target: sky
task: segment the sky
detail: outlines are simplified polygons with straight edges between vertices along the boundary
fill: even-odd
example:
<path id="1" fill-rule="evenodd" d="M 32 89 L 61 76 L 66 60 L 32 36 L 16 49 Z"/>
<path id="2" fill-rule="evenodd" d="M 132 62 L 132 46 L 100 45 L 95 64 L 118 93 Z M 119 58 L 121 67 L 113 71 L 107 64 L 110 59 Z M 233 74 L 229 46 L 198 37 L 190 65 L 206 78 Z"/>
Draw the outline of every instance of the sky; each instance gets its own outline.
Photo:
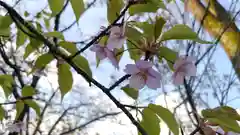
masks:
<path id="1" fill-rule="evenodd" d="M 95 35 L 99 31 L 101 26 L 106 26 L 108 25 L 106 17 L 106 9 L 105 5 L 99 5 L 89 10 L 81 17 L 79 21 L 79 25 L 80 29 L 75 26 L 69 31 L 64 34 L 65 38 L 71 41 L 81 41 L 83 37 L 87 37 Z M 136 134 L 135 127 L 131 126 L 129 120 L 124 116 L 126 115 L 122 115 L 117 118 L 122 120 L 123 126 L 119 126 L 119 124 L 114 124 L 110 121 L 98 122 L 93 125 L 89 130 L 90 135 L 94 135 L 97 130 L 100 134 L 109 135 L 114 131 L 118 135 L 124 134 L 125 135 Z M 134 62 L 128 59 L 127 60 L 128 54 L 124 54 L 123 58 L 120 62 L 120 70 L 116 71 L 109 62 L 102 61 L 100 65 L 96 70 L 95 65 L 91 67 L 93 72 L 94 78 L 104 85 L 109 87 L 111 80 L 110 76 L 113 74 L 120 78 L 124 74 L 123 69 L 125 65 L 129 63 L 133 63 Z M 226 55 L 223 49 L 219 48 L 215 54 L 214 53 L 213 61 L 215 61 L 218 71 L 220 71 L 220 74 L 225 73 L 229 73 L 231 70 L 231 64 Z M 22 6 L 16 8 L 20 8 L 19 11 L 29 10 L 33 13 L 40 11 L 47 4 L 47 0 L 22 0 L 27 2 Z M 70 7 L 68 7 L 61 20 L 65 26 L 71 23 L 75 19 L 72 11 Z M 41 79 L 41 83 L 45 85 L 46 79 L 51 80 L 51 84 L 56 88 L 57 86 L 57 82 L 56 69 L 52 69 L 52 73 L 48 74 L 48 77 Z M 167 96 L 168 107 L 173 108 L 178 102 L 179 94 L 173 93 Z M 129 99 L 124 93 L 114 89 L 113 93 L 120 101 L 128 103 L 133 103 L 133 100 Z M 88 84 L 78 75 L 74 74 L 74 84 L 80 84 L 87 88 Z M 95 88 L 89 89 L 90 94 L 101 94 L 104 100 L 108 99 L 99 89 Z M 88 51 L 84 54 L 89 61 L 89 63 L 95 63 L 95 57 L 93 57 L 94 54 Z M 155 103 L 163 105 L 164 99 L 164 95 L 160 95 L 153 99 Z M 153 95 L 157 94 L 162 93 L 162 89 L 158 89 L 157 91 L 153 92 L 146 92 L 147 88 L 141 95 L 143 98 L 145 94 L 150 94 L 154 93 Z M 226 0 L 220 0 L 221 3 L 227 8 L 230 2 Z M 240 108 L 240 104 L 237 103 L 237 100 L 230 104 L 237 108 Z M 64 100 L 68 103 L 68 101 L 74 93 L 69 93 Z M 171 85 L 166 87 L 167 90 L 170 91 L 174 89 Z M 213 108 L 216 105 L 214 101 L 210 98 L 211 104 Z M 162 128 L 162 135 L 166 134 L 166 128 Z M 232 91 L 231 95 L 236 95 L 236 93 Z M 10 3 L 10 0 L 4 0 L 6 1 Z M 177 10 L 173 12 L 177 14 Z M 183 111 L 181 108 L 179 112 Z M 83 36 L 81 32 L 85 34 Z M 50 87 L 49 85 L 45 87 Z"/>

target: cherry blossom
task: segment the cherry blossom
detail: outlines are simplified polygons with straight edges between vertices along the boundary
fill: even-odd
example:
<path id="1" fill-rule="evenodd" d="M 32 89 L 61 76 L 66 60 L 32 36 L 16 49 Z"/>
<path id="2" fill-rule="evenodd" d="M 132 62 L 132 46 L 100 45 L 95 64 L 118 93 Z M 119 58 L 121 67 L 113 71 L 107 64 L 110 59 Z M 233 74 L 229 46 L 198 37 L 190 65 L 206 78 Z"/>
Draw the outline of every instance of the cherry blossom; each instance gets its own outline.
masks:
<path id="1" fill-rule="evenodd" d="M 115 52 L 108 49 L 108 48 L 103 46 L 100 44 L 94 44 L 96 45 L 92 45 L 94 46 L 90 48 L 91 51 L 96 52 L 96 56 L 101 60 L 106 59 L 104 58 L 108 58 L 111 62 L 114 67 L 119 68 L 118 63 L 118 62 L 114 53 Z"/>
<path id="2" fill-rule="evenodd" d="M 173 75 L 173 84 L 178 85 L 184 84 L 183 83 L 185 75 L 186 76 L 195 76 L 196 74 L 196 69 L 197 71 L 196 67 L 194 63 L 194 59 L 192 57 L 188 57 L 186 58 L 182 56 L 181 55 L 177 61 L 176 59 L 176 63 L 175 61 L 173 68 L 175 69 L 175 71 Z"/>
<path id="3" fill-rule="evenodd" d="M 124 35 L 124 29 L 126 28 L 118 26 L 113 26 L 110 30 L 110 35 L 107 42 L 107 47 L 111 50 L 115 49 L 114 48 L 118 49 L 122 48 L 123 45 L 126 39 L 126 37 Z"/>
<path id="4" fill-rule="evenodd" d="M 127 64 L 125 70 L 124 70 L 126 73 L 131 75 L 130 81 L 129 84 L 130 87 L 138 89 L 142 89 L 146 84 L 149 88 L 154 89 L 160 88 L 161 84 L 160 82 L 161 78 L 161 76 L 159 72 L 155 71 L 152 67 L 153 66 L 150 62 L 142 60 L 140 60 L 135 63 L 137 64 Z"/>
<path id="5" fill-rule="evenodd" d="M 24 128 L 24 123 L 22 122 L 17 122 L 19 123 L 9 124 L 6 129 L 6 130 L 10 132 L 18 132 L 18 133 L 22 130 L 26 130 L 25 126 Z"/>

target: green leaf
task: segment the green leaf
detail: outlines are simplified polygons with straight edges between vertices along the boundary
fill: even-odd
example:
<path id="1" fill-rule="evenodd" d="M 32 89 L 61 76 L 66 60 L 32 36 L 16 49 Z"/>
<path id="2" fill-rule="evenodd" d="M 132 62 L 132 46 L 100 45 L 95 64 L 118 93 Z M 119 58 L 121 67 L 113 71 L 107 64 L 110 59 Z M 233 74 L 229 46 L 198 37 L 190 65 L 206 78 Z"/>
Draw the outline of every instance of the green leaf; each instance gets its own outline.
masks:
<path id="1" fill-rule="evenodd" d="M 162 57 L 168 61 L 168 62 L 173 63 L 174 63 L 178 56 L 178 53 L 175 51 L 167 47 L 162 46 L 160 47 L 159 48 L 159 56 Z"/>
<path id="2" fill-rule="evenodd" d="M 145 38 L 147 38 L 149 42 L 153 41 L 155 32 L 154 33 L 155 27 L 155 25 L 153 24 L 148 23 L 150 22 L 139 22 L 141 23 L 137 23 L 137 26 L 143 30 L 143 34 Z"/>
<path id="3" fill-rule="evenodd" d="M 25 11 L 24 14 L 25 17 L 28 17 L 30 15 L 29 12 Z"/>
<path id="4" fill-rule="evenodd" d="M 12 23 L 12 20 L 10 16 L 8 15 L 4 16 L 0 16 L 0 29 L 5 29 L 9 28 Z"/>
<path id="5" fill-rule="evenodd" d="M 49 6 L 52 12 L 52 16 L 54 16 L 58 14 L 63 8 L 64 4 L 64 0 L 48 0 Z"/>
<path id="6" fill-rule="evenodd" d="M 70 66 L 68 64 L 64 63 L 65 64 L 59 64 L 58 69 L 58 80 L 59 86 L 61 93 L 61 97 L 63 100 L 64 95 L 69 92 L 72 88 L 73 83 L 73 79 L 72 72 L 70 70 Z"/>
<path id="7" fill-rule="evenodd" d="M 150 13 L 154 12 L 153 13 L 157 12 L 157 11 L 159 8 L 166 9 L 166 8 L 162 0 L 150 0 L 146 1 L 146 3 L 140 4 L 136 4 L 130 7 L 129 9 L 129 13 L 131 16 L 136 14 L 143 13 Z"/>
<path id="8" fill-rule="evenodd" d="M 24 86 L 22 90 L 22 96 L 25 97 L 32 96 L 36 94 L 36 91 L 33 87 L 29 86 Z"/>
<path id="9" fill-rule="evenodd" d="M 50 28 L 50 23 L 49 19 L 44 18 L 45 27 L 48 29 Z"/>
<path id="10" fill-rule="evenodd" d="M 136 46 L 133 42 L 127 41 L 127 46 L 129 54 L 131 59 L 135 61 L 139 60 L 142 54 L 141 50 L 136 48 Z"/>
<path id="11" fill-rule="evenodd" d="M 16 105 L 16 109 L 17 113 L 16 114 L 16 119 L 15 117 L 16 121 L 19 117 L 24 108 L 24 103 L 20 100 L 21 101 L 17 101 Z"/>
<path id="12" fill-rule="evenodd" d="M 212 42 L 202 40 L 202 38 L 201 40 L 193 30 L 192 32 L 192 29 L 186 25 L 181 24 L 177 24 L 167 31 L 163 33 L 162 38 L 161 36 L 161 41 L 174 40 L 191 40 L 195 41 L 199 43 L 206 44 L 212 44 Z"/>
<path id="13" fill-rule="evenodd" d="M 149 108 L 159 116 L 167 125 L 174 135 L 179 135 L 179 126 L 173 114 L 167 109 L 159 105 L 151 104 L 149 104 L 148 108 Z"/>
<path id="14" fill-rule="evenodd" d="M 60 43 L 59 41 L 59 46 L 60 46 L 67 50 L 69 53 L 74 54 L 79 50 L 77 49 L 76 44 L 72 43 L 73 42 L 62 41 Z"/>
<path id="15" fill-rule="evenodd" d="M 0 120 L 2 121 L 4 119 L 5 115 L 5 111 L 3 107 L 1 105 L 0 107 Z"/>
<path id="16" fill-rule="evenodd" d="M 123 6 L 123 1 L 121 0 L 108 0 L 107 11 L 107 16 L 109 23 L 113 23 L 117 18 L 120 14 L 120 12 Z"/>
<path id="17" fill-rule="evenodd" d="M 73 9 L 77 22 L 78 21 L 81 15 L 84 11 L 85 9 L 84 8 L 84 4 L 83 0 L 70 0 L 71 5 Z"/>
<path id="18" fill-rule="evenodd" d="M 53 31 L 55 32 L 50 32 L 43 34 L 48 37 L 53 37 L 58 38 L 64 40 L 64 37 L 62 33 L 61 32 Z"/>
<path id="19" fill-rule="evenodd" d="M 139 91 L 133 88 L 130 88 L 129 85 L 127 85 L 121 88 L 129 97 L 130 97 L 136 100 L 138 98 L 139 92 Z"/>
<path id="20" fill-rule="evenodd" d="M 162 32 L 163 26 L 164 26 L 166 22 L 164 18 L 160 17 L 158 17 L 156 18 L 155 27 L 154 33 L 155 37 L 155 40 L 157 40 L 161 34 Z"/>
<path id="21" fill-rule="evenodd" d="M 54 56 L 52 54 L 48 53 L 44 54 L 38 57 L 38 58 L 35 63 L 34 68 L 35 70 L 35 68 L 40 69 L 44 67 L 54 59 Z"/>
<path id="22" fill-rule="evenodd" d="M 140 123 L 144 129 L 145 129 L 148 134 L 149 135 L 159 135 L 160 133 L 160 124 L 159 126 L 160 120 L 157 115 L 148 108 L 145 108 L 142 113 L 142 121 Z"/>
<path id="23" fill-rule="evenodd" d="M 82 70 L 86 73 L 88 73 L 86 74 L 90 77 L 92 77 L 92 71 L 91 70 L 88 62 L 87 59 L 86 60 L 83 56 L 79 55 L 73 58 L 73 62 Z"/>
<path id="24" fill-rule="evenodd" d="M 4 92 L 6 99 L 12 92 L 12 87 L 13 81 L 14 81 L 12 76 L 10 75 L 1 75 L 0 78 L 0 84 Z"/>
<path id="25" fill-rule="evenodd" d="M 42 44 L 42 42 L 38 40 L 31 38 L 30 37 L 30 42 L 27 46 L 25 50 L 24 56 L 24 60 L 25 59 L 33 52 L 39 48 Z"/>
<path id="26" fill-rule="evenodd" d="M 235 132 L 240 133 L 240 127 L 236 120 L 229 119 L 228 117 L 224 116 L 223 117 L 217 116 L 217 118 L 208 118 L 207 120 L 212 123 L 219 124 L 219 126 L 224 128 L 228 130 L 228 131 L 232 131 Z"/>
<path id="27" fill-rule="evenodd" d="M 38 116 L 40 116 L 41 112 L 40 114 L 40 107 L 39 106 L 35 101 L 31 100 L 24 100 L 24 103 L 28 105 L 29 107 L 33 108 Z"/>
<path id="28" fill-rule="evenodd" d="M 24 44 L 27 39 L 27 35 L 24 33 L 19 29 L 18 29 L 16 42 L 17 48 Z"/>
<path id="29" fill-rule="evenodd" d="M 126 35 L 129 40 L 134 41 L 138 41 L 141 39 L 139 37 L 143 36 L 142 35 L 142 33 L 136 29 L 132 27 L 127 26 L 126 29 Z"/>

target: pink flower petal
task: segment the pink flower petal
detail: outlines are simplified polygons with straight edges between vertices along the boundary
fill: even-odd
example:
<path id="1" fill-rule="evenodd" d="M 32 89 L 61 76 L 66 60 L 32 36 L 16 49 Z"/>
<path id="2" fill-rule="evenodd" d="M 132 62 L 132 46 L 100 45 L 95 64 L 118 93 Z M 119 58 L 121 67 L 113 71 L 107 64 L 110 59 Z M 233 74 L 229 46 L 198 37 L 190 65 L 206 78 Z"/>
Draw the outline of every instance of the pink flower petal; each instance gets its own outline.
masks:
<path id="1" fill-rule="evenodd" d="M 144 69 L 142 70 L 150 68 L 153 66 L 152 63 L 148 62 L 150 61 L 139 60 L 136 62 L 136 66 L 140 69 Z"/>
<path id="2" fill-rule="evenodd" d="M 123 44 L 124 44 L 125 38 L 123 37 L 110 37 L 108 40 L 107 45 L 108 49 L 112 50 L 116 48 L 118 49 L 122 48 Z"/>
<path id="3" fill-rule="evenodd" d="M 111 62 L 113 66 L 117 68 L 118 69 L 119 68 L 117 59 L 116 58 L 113 52 L 114 51 L 111 51 L 106 48 L 105 47 L 105 51 L 108 58 Z"/>
<path id="4" fill-rule="evenodd" d="M 182 72 L 175 72 L 173 75 L 173 84 L 175 85 L 179 85 L 183 84 L 184 80 L 184 77 Z"/>
<path id="5" fill-rule="evenodd" d="M 153 77 L 154 77 L 159 80 L 161 79 L 161 74 L 152 68 L 149 68 L 148 70 L 148 74 Z"/>
<path id="6" fill-rule="evenodd" d="M 137 65 L 132 64 L 128 64 L 125 66 L 125 70 L 124 71 L 128 74 L 132 74 L 130 75 L 135 74 L 136 74 L 140 72 L 140 70 L 135 66 Z"/>
<path id="7" fill-rule="evenodd" d="M 136 75 L 132 75 L 129 82 L 129 86 L 132 88 L 141 89 L 144 87 L 145 83 L 144 77 L 139 74 L 134 74 Z"/>
<path id="8" fill-rule="evenodd" d="M 176 60 L 173 66 L 173 67 L 176 71 L 177 69 L 178 68 L 182 65 L 184 64 L 184 58 L 180 57 L 180 58 Z"/>
<path id="9" fill-rule="evenodd" d="M 155 78 L 151 76 L 148 76 L 146 82 L 146 84 L 149 88 L 154 89 L 160 88 L 161 86 L 160 80 Z"/>
<path id="10" fill-rule="evenodd" d="M 99 44 L 97 44 L 93 45 L 90 49 L 91 51 L 96 52 L 97 52 L 103 49 Z"/>
<path id="11" fill-rule="evenodd" d="M 106 52 L 96 52 L 96 56 L 101 60 L 105 59 L 107 57 L 105 53 Z"/>
<path id="12" fill-rule="evenodd" d="M 185 65 L 185 76 L 196 76 L 197 69 L 195 65 L 193 63 Z"/>

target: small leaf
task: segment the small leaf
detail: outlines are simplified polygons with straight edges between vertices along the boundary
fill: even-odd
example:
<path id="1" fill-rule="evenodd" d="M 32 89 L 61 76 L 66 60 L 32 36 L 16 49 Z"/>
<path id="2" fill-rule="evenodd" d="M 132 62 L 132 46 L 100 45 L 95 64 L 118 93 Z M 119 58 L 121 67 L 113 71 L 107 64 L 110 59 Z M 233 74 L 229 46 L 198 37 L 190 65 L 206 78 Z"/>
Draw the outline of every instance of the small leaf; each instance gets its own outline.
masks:
<path id="1" fill-rule="evenodd" d="M 18 30 L 17 34 L 17 38 L 16 42 L 17 48 L 24 44 L 27 39 L 27 35 L 24 33 L 19 29 Z"/>
<path id="2" fill-rule="evenodd" d="M 212 44 L 212 42 L 202 40 L 199 38 L 198 37 L 196 33 L 192 31 L 192 29 L 186 25 L 180 24 L 178 24 L 174 26 L 169 30 L 163 33 L 162 38 L 161 36 L 161 41 L 172 40 L 191 40 L 195 41 L 199 43 L 206 44 Z"/>
<path id="3" fill-rule="evenodd" d="M 27 18 L 30 14 L 26 11 L 24 13 L 25 18 L 26 16 Z"/>
<path id="4" fill-rule="evenodd" d="M 77 22 L 78 21 L 81 15 L 84 11 L 84 4 L 83 0 L 70 0 L 71 5 L 73 9 Z"/>
<path id="5" fill-rule="evenodd" d="M 22 96 L 25 97 L 32 96 L 36 94 L 36 91 L 33 87 L 29 86 L 24 86 L 22 90 Z"/>
<path id="6" fill-rule="evenodd" d="M 88 62 L 87 59 L 86 60 L 83 56 L 79 55 L 73 58 L 73 62 L 81 69 L 86 73 L 88 73 L 86 74 L 90 77 L 92 77 L 92 71 L 91 70 Z"/>
<path id="7" fill-rule="evenodd" d="M 31 100 L 24 100 L 24 104 L 25 102 L 29 107 L 33 108 L 38 116 L 40 116 L 41 112 L 40 114 L 40 107 L 39 106 L 35 101 Z"/>
<path id="8" fill-rule="evenodd" d="M 60 43 L 59 41 L 59 46 L 63 47 L 65 49 L 72 54 L 75 54 L 78 50 L 76 46 L 77 45 L 71 42 L 63 41 L 61 41 Z"/>
<path id="9" fill-rule="evenodd" d="M 140 4 L 136 4 L 130 7 L 129 9 L 129 13 L 131 16 L 137 14 L 141 13 L 145 13 L 146 11 L 146 13 L 157 12 L 157 11 L 159 8 L 166 9 L 165 5 L 164 5 L 163 1 L 159 0 L 150 0 L 146 1 L 146 3 Z"/>
<path id="10" fill-rule="evenodd" d="M 142 113 L 142 121 L 140 123 L 144 129 L 145 129 L 148 134 L 149 135 L 159 135 L 160 133 L 160 124 L 159 126 L 160 121 L 156 114 L 149 109 L 150 108 L 145 108 Z"/>
<path id="11" fill-rule="evenodd" d="M 70 70 L 70 66 L 68 64 L 64 63 L 65 64 L 59 64 L 58 69 L 58 80 L 59 86 L 61 93 L 61 97 L 63 100 L 64 95 L 69 92 L 72 88 L 73 83 L 73 79 L 72 72 Z"/>
<path id="12" fill-rule="evenodd" d="M 0 120 L 2 121 L 4 119 L 5 115 L 5 111 L 3 107 L 1 105 L 0 107 Z"/>
<path id="13" fill-rule="evenodd" d="M 133 88 L 130 88 L 129 85 L 127 85 L 121 88 L 127 95 L 136 100 L 138 98 L 139 92 L 139 91 Z"/>
<path id="14" fill-rule="evenodd" d="M 47 54 L 44 54 L 38 57 L 38 58 L 35 63 L 34 68 L 40 69 L 44 67 L 54 59 L 53 55 L 49 53 L 45 53 Z"/>
<path id="15" fill-rule="evenodd" d="M 174 134 L 175 135 L 179 135 L 179 126 L 173 114 L 167 109 L 159 105 L 149 104 L 148 108 L 149 108 L 154 112 L 166 123 L 169 128 Z"/>
<path id="16" fill-rule="evenodd" d="M 63 8 L 64 4 L 64 0 L 48 0 L 49 6 L 52 12 L 52 16 L 54 16 L 58 14 Z"/>
<path id="17" fill-rule="evenodd" d="M 61 32 L 53 31 L 55 32 L 50 32 L 43 34 L 48 37 L 53 37 L 58 38 L 64 40 L 64 37 L 62 33 Z"/>
<path id="18" fill-rule="evenodd" d="M 123 6 L 123 1 L 121 0 L 108 0 L 107 11 L 107 16 L 109 23 L 113 23 L 117 18 L 120 14 L 120 12 Z"/>
<path id="19" fill-rule="evenodd" d="M 16 121 L 19 117 L 24 108 L 24 103 L 21 101 L 17 101 L 16 105 L 16 109 L 17 113 L 16 114 L 16 119 L 15 117 Z"/>
<path id="20" fill-rule="evenodd" d="M 155 35 L 154 33 L 155 37 L 155 40 L 157 40 L 161 34 L 162 32 L 163 26 L 165 25 L 166 21 L 163 19 L 165 18 L 159 17 L 156 18 L 155 27 L 155 31 L 154 29 Z"/>

